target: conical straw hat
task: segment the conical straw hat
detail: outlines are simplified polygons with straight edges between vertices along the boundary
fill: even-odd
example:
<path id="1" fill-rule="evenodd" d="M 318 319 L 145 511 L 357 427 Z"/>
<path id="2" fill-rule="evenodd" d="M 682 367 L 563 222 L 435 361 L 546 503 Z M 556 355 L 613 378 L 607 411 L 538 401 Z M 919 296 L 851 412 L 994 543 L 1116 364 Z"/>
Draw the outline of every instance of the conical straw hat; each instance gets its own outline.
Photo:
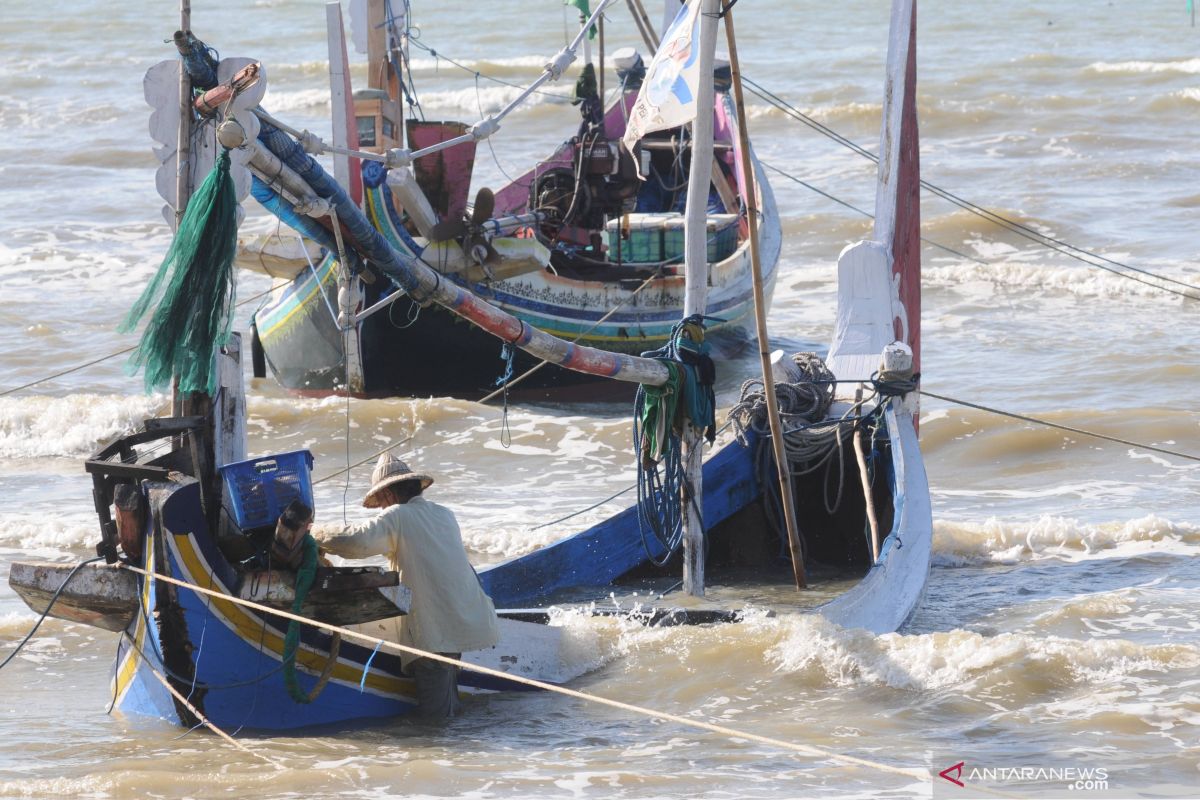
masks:
<path id="1" fill-rule="evenodd" d="M 379 494 L 382 490 L 401 482 L 411 480 L 421 480 L 422 490 L 432 484 L 434 479 L 429 475 L 415 472 L 402 460 L 397 457 L 387 454 L 382 454 L 379 459 L 372 473 L 372 486 L 364 498 L 363 506 L 369 508 L 380 508 L 382 504 Z"/>

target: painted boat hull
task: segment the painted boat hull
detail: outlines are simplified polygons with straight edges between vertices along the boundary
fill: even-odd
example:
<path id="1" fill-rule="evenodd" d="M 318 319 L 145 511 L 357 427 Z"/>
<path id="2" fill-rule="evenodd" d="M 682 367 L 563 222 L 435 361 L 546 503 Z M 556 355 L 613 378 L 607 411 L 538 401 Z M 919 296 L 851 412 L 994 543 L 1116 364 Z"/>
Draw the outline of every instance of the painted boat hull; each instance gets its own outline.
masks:
<path id="1" fill-rule="evenodd" d="M 290 697 L 280 670 L 287 620 L 140 575 L 136 581 L 140 608 L 121 639 L 113 687 L 117 708 L 127 714 L 161 717 L 188 727 L 196 722 L 190 711 L 172 697 L 163 684 L 163 677 L 220 728 L 283 730 L 405 715 L 415 710 L 414 684 L 401 670 L 400 656 L 343 639 L 327 685 L 312 703 L 299 703 Z M 239 579 L 207 532 L 197 482 L 152 485 L 149 494 L 154 519 L 147 523 L 145 551 L 139 567 L 233 596 Z M 501 642 L 496 648 L 466 655 L 471 662 L 552 683 L 564 683 L 584 671 L 565 659 L 560 628 L 501 619 Z M 296 660 L 299 689 L 309 693 L 328 663 L 331 635 L 304 625 Z M 469 694 L 497 691 L 529 691 L 526 685 L 465 671 L 460 674 L 459 692 Z M 370 636 L 378 623 L 365 623 L 354 628 Z"/>
<path id="2" fill-rule="evenodd" d="M 565 277 L 540 266 L 515 277 L 479 284 L 454 275 L 446 276 L 499 309 L 546 333 L 591 347 L 636 355 L 665 345 L 684 308 L 684 276 L 666 275 L 639 289 L 642 279 L 586 280 Z M 421 308 L 403 297 L 386 310 L 364 319 L 357 330 L 363 377 L 363 396 L 451 395 L 473 397 L 492 389 L 505 368 L 498 359 L 501 342 L 440 307 Z M 266 363 L 281 386 L 298 393 L 320 395 L 344 391 L 346 367 L 335 311 L 338 307 L 336 261 L 328 257 L 276 289 L 253 318 Z M 714 318 L 709 330 L 739 336 L 754 312 L 749 243 L 743 239 L 732 255 L 710 266 L 707 314 Z M 390 189 L 385 183 L 367 189 L 364 204 L 365 215 L 396 252 L 407 258 L 423 258 L 435 266 L 438 261 L 408 235 L 392 201 Z M 765 299 L 771 302 L 783 234 L 774 197 L 761 165 L 754 159 L 760 221 L 760 243 Z M 601 384 L 604 379 L 551 365 L 522 382 L 522 392 Z M 503 258 L 529 261 L 548 258 L 548 252 L 533 239 L 495 239 Z M 528 191 L 509 188 L 497 193 L 497 213 L 527 212 Z M 372 305 L 393 291 L 387 280 L 366 287 L 363 308 Z M 516 355 L 515 374 L 520 374 L 539 362 L 522 351 Z M 624 129 L 619 107 L 609 111 L 611 135 Z M 728 129 L 730 121 L 722 103 L 719 119 Z M 526 186 L 531 177 L 522 176 L 513 187 Z"/>
<path id="3" fill-rule="evenodd" d="M 930 567 L 932 524 L 927 481 L 910 414 L 889 408 L 884 415 L 889 439 L 892 443 L 890 463 L 884 466 L 892 489 L 892 526 L 881 542 L 880 558 L 849 591 L 811 610 L 847 628 L 863 628 L 876 633 L 894 632 L 908 620 L 920 604 Z M 535 605 L 553 600 L 558 592 L 594 586 L 601 597 L 613 581 L 664 553 L 653 539 L 645 545 L 634 508 L 627 509 L 588 529 L 535 552 L 482 570 L 479 578 L 498 606 Z M 735 442 L 725 446 L 705 462 L 703 476 L 703 516 L 710 530 L 761 499 L 764 490 L 755 472 L 753 440 L 748 447 Z"/>

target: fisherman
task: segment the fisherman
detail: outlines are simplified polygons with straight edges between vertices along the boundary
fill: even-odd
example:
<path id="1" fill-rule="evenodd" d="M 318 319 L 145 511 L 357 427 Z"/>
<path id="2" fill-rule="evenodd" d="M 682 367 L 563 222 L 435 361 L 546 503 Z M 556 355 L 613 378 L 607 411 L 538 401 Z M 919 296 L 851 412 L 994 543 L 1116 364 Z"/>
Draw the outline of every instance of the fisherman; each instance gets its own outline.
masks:
<path id="1" fill-rule="evenodd" d="M 422 494 L 433 482 L 432 476 L 412 471 L 404 461 L 384 453 L 372 473 L 372 486 L 362 502 L 366 508 L 384 508 L 382 513 L 369 522 L 348 527 L 323 525 L 312 532 L 325 551 L 353 559 L 386 554 L 393 570 L 401 573 L 401 582 L 412 591 L 410 613 L 396 619 L 395 642 L 458 659 L 463 652 L 493 647 L 499 639 L 495 609 L 467 558 L 456 518 L 448 508 L 425 499 Z M 457 667 L 429 658 L 402 654 L 403 670 L 415 680 L 419 714 L 426 719 L 444 719 L 458 713 Z"/>

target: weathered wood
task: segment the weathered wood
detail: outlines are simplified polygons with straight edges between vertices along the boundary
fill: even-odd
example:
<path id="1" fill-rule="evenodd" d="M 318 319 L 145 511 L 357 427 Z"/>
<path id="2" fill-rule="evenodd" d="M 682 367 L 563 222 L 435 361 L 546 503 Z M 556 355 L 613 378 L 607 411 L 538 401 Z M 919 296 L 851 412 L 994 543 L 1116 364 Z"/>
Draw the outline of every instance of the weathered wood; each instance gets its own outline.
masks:
<path id="1" fill-rule="evenodd" d="M 142 534 L 144 529 L 145 515 L 144 499 L 139 488 L 134 483 L 120 483 L 115 486 L 113 492 L 113 504 L 115 508 L 115 520 L 119 542 L 122 549 L 132 559 L 139 560 L 142 553 Z"/>
<path id="2" fill-rule="evenodd" d="M 246 411 L 244 381 L 242 366 L 241 333 L 231 333 L 229 342 L 216 353 L 219 391 L 213 406 L 216 466 L 221 466 L 246 460 Z"/>
<path id="3" fill-rule="evenodd" d="M 398 583 L 397 573 L 374 568 L 321 568 L 302 606 L 301 615 L 336 625 L 351 625 L 408 614 L 411 604 L 411 591 Z M 243 578 L 238 593 L 238 597 L 281 610 L 290 610 L 295 599 L 295 572 L 271 570 L 247 573 Z"/>
<path id="4" fill-rule="evenodd" d="M 50 609 L 48 616 L 71 622 L 81 623 L 112 631 L 122 631 L 135 619 L 138 607 L 138 580 L 135 574 L 106 565 L 95 563 L 80 567 Z M 53 595 L 61 587 L 76 565 L 51 562 L 17 562 L 12 563 L 9 576 L 9 585 L 35 613 L 45 613 Z"/>
<path id="5" fill-rule="evenodd" d="M 340 2 L 326 3 L 326 12 L 331 100 L 333 143 L 337 148 L 358 150 L 358 139 L 350 77 L 350 71 Z M 333 157 L 335 179 L 342 185 L 356 203 L 362 203 L 363 189 L 360 159 L 334 152 Z"/>
<path id="6" fill-rule="evenodd" d="M 179 116 L 176 145 L 176 182 L 173 231 L 177 231 L 192 191 L 192 168 L 190 139 L 191 135 L 192 103 L 192 94 L 190 77 L 180 61 L 179 70 Z M 190 0 L 180 0 L 180 32 L 190 32 L 191 6 Z"/>
<path id="7" fill-rule="evenodd" d="M 880 543 L 879 523 L 876 515 L 872 488 L 864 451 L 863 438 L 861 427 L 856 424 L 853 436 L 853 443 L 863 491 L 867 518 L 871 535 L 872 563 L 877 562 L 879 557 Z M 861 401 L 862 389 L 860 385 L 855 398 L 856 404 Z"/>

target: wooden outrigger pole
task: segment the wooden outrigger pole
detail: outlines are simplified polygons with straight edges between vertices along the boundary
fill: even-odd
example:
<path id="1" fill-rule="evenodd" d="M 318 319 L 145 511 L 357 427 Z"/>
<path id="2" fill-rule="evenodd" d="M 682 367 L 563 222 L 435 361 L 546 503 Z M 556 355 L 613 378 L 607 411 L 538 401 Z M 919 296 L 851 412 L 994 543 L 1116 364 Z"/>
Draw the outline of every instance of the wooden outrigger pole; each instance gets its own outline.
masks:
<path id="1" fill-rule="evenodd" d="M 739 138 L 741 163 L 746 197 L 757 334 L 771 437 L 796 587 L 805 588 L 807 584 L 803 554 L 799 536 L 792 489 L 790 469 L 785 453 L 777 398 L 775 392 L 771 366 L 769 341 L 766 324 L 766 306 L 763 287 L 758 230 L 758 206 L 753 164 L 750 157 L 749 142 L 741 76 L 736 47 L 732 8 L 726 8 L 724 17 Z"/>

